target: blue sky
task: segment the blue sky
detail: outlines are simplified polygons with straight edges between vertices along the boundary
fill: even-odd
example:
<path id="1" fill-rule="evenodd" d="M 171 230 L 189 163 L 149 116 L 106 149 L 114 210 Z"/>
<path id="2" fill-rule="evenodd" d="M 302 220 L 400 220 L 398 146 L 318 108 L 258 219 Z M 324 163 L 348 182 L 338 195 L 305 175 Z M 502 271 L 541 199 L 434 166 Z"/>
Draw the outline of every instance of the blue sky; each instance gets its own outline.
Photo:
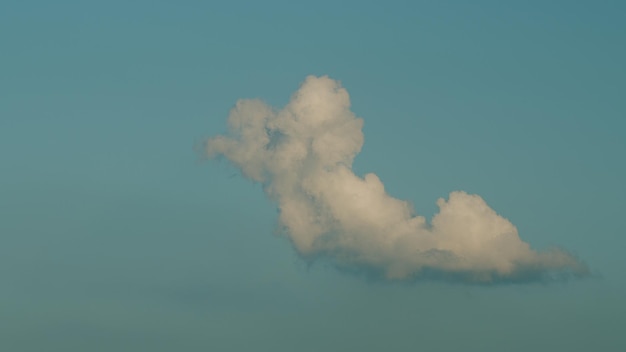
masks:
<path id="1" fill-rule="evenodd" d="M 453 2 L 318 2 L 301 5 L 286 1 L 218 2 L 113 1 L 97 4 L 75 1 L 4 1 L 0 6 L 0 274 L 0 349 L 15 351 L 112 351 L 230 350 L 289 351 L 415 349 L 434 351 L 576 351 L 625 349 L 626 284 L 622 211 L 626 200 L 626 132 L 625 5 L 618 1 L 531 1 L 512 5 L 495 1 Z M 244 179 L 226 162 L 205 161 L 193 148 L 208 137 L 225 133 L 228 113 L 239 98 L 260 98 L 276 108 L 285 105 L 307 75 L 329 75 L 349 90 L 353 112 L 364 120 L 365 145 L 353 164 L 356 174 L 376 173 L 392 196 L 411 202 L 418 213 L 430 217 L 437 211 L 435 201 L 457 189 L 481 195 L 494 210 L 515 224 L 522 239 L 538 250 L 560 245 L 586 262 L 596 276 L 582 280 L 487 287 L 437 282 L 386 284 L 339 272 L 326 261 L 309 266 L 298 257 L 287 239 L 276 235 L 277 206 L 265 197 L 261 187 Z"/>

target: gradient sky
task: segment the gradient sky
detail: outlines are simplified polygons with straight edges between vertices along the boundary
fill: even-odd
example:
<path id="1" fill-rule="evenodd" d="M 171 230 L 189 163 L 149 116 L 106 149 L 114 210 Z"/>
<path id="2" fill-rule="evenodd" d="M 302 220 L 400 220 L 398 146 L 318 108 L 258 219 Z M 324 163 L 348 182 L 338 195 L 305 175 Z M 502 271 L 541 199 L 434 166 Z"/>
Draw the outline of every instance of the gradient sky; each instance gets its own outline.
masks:
<path id="1" fill-rule="evenodd" d="M 0 348 L 5 351 L 455 351 L 626 351 L 626 267 L 624 227 L 626 164 L 626 3 L 621 1 L 527 1 L 506 5 L 501 1 L 352 1 L 319 1 L 301 4 L 290 1 L 109 1 L 96 4 L 83 1 L 6 1 L 0 4 Z M 308 74 L 327 75 L 342 82 L 351 95 L 353 112 L 364 119 L 365 144 L 353 167 L 359 175 L 375 171 L 391 195 L 412 202 L 417 212 L 430 217 L 436 210 L 435 200 L 457 189 L 478 194 L 519 229 L 520 237 L 538 250 L 560 245 L 586 262 L 595 276 L 566 282 L 489 286 L 430 282 L 387 284 L 340 272 L 324 261 L 309 266 L 298 258 L 287 239 L 275 235 L 277 210 L 258 186 L 250 183 L 225 162 L 205 161 L 194 148 L 207 137 L 225 132 L 228 112 L 239 98 L 260 98 L 272 105 L 282 107 Z"/>

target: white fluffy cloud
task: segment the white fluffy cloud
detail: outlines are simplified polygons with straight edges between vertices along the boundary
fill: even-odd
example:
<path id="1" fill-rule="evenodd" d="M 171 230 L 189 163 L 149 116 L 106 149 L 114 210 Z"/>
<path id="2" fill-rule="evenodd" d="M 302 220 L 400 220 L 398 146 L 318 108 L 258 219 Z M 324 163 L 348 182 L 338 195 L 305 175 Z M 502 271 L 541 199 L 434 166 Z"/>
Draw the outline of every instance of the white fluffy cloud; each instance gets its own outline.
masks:
<path id="1" fill-rule="evenodd" d="M 263 184 L 266 194 L 277 203 L 280 213 L 279 221 L 298 253 L 307 258 L 328 257 L 341 267 L 352 269 L 363 269 L 391 280 L 411 280 L 425 275 L 471 282 L 517 281 L 538 279 L 555 274 L 585 274 L 586 267 L 566 252 L 559 250 L 537 252 L 521 239 L 515 226 L 490 208 L 480 196 L 459 191 L 450 193 L 448 200 L 438 199 L 439 212 L 428 223 L 424 217 L 415 214 L 409 203 L 389 196 L 379 178 L 373 173 L 360 177 L 352 172 L 352 161 L 363 145 L 362 120 L 351 113 L 349 94 L 338 82 L 327 77 L 309 76 L 283 109 L 278 111 L 258 100 L 239 100 L 228 117 L 229 135 L 210 138 L 205 148 L 210 157 L 224 156 L 240 169 L 246 177 Z"/>

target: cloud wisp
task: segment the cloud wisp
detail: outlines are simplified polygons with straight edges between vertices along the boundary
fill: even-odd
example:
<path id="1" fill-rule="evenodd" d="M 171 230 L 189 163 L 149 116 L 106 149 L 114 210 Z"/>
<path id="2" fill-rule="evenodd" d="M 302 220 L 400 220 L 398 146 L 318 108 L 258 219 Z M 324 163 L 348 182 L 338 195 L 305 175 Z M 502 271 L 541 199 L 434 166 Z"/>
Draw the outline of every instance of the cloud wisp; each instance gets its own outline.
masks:
<path id="1" fill-rule="evenodd" d="M 299 254 L 306 259 L 328 258 L 339 267 L 350 270 L 364 270 L 389 280 L 413 280 L 425 277 L 434 277 L 473 283 L 513 282 L 540 280 L 557 275 L 585 275 L 588 271 L 585 265 L 564 250 L 535 251 L 519 237 L 516 227 L 489 207 L 481 197 L 460 191 L 452 192 L 447 199 L 438 199 L 439 212 L 429 221 L 416 214 L 408 202 L 391 197 L 378 177 L 373 172 L 361 177 L 352 172 L 352 163 L 365 141 L 362 131 L 363 120 L 351 113 L 348 92 L 336 81 L 327 77 L 308 76 L 283 109 L 277 110 L 258 100 L 239 100 L 228 117 L 229 135 L 210 138 L 205 144 L 208 157 L 225 157 L 250 180 L 261 183 L 267 196 L 278 204 L 280 225 Z"/>

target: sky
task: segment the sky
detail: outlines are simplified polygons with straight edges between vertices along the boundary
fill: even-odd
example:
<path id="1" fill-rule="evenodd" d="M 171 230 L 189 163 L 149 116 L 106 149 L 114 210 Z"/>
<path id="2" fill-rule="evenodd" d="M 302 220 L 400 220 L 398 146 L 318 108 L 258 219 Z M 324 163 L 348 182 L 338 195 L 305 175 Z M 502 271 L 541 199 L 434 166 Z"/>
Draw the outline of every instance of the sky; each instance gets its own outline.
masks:
<path id="1" fill-rule="evenodd" d="M 529 1 L 512 4 L 499 1 L 318 1 L 310 4 L 284 1 L 124 1 L 92 2 L 61 0 L 56 2 L 8 0 L 0 6 L 0 350 L 17 351 L 378 351 L 383 350 L 466 351 L 620 351 L 626 349 L 626 268 L 623 211 L 626 207 L 626 103 L 623 98 L 626 88 L 626 4 L 620 1 Z M 271 192 L 281 172 L 257 181 L 228 151 L 207 149 L 217 136 L 233 136 L 227 121 L 241 99 L 260 99 L 270 111 L 289 111 L 309 76 L 335 81 L 349 95 L 348 117 L 361 120 L 362 143 L 349 169 L 356 181 L 374 173 L 389 197 L 403 201 L 429 222 L 440 211 L 436 201 L 458 190 L 476 195 L 516 229 L 520 240 L 539 254 L 556 248 L 588 268 L 588 274 L 561 279 L 499 280 L 450 279 L 447 275 L 420 276 L 414 263 L 401 275 L 372 276 L 326 247 L 307 252 L 285 228 L 283 194 Z M 331 226 L 334 234 L 350 233 L 345 221 Z M 361 253 L 363 247 L 341 247 Z M 448 265 L 437 260 L 435 270 Z"/>

